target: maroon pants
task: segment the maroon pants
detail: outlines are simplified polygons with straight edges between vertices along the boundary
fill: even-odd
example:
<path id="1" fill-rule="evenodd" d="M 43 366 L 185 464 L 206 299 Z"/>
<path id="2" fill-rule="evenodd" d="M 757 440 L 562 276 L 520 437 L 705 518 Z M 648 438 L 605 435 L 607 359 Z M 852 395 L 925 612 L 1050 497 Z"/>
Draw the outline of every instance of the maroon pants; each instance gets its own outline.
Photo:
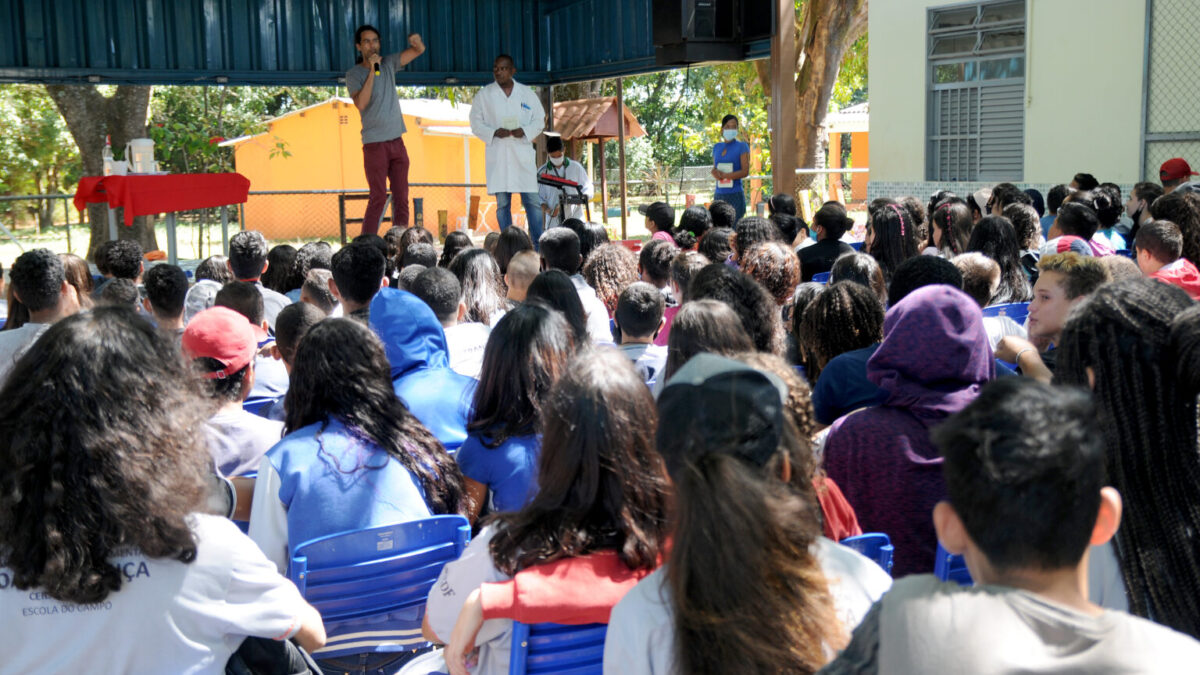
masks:
<path id="1" fill-rule="evenodd" d="M 387 141 L 363 144 L 364 168 L 370 192 L 362 226 L 362 234 L 377 234 L 380 228 L 380 222 L 387 196 L 387 183 L 390 179 L 392 194 L 392 226 L 407 226 L 409 219 L 408 194 L 408 181 L 409 159 L 402 137 Z"/>

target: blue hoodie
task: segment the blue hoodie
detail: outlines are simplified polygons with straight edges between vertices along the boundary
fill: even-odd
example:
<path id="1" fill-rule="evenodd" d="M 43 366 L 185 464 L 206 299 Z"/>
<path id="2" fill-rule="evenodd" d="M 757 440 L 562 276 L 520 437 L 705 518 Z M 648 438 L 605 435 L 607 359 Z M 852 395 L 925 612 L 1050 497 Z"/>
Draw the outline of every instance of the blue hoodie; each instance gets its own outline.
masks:
<path id="1" fill-rule="evenodd" d="M 382 340 L 391 366 L 391 375 L 396 393 L 418 420 L 428 428 L 449 451 L 453 452 L 464 442 L 477 380 L 455 373 L 448 365 L 448 349 L 443 330 L 435 315 L 425 302 L 409 292 L 385 287 L 376 294 L 370 305 L 370 326 Z"/>

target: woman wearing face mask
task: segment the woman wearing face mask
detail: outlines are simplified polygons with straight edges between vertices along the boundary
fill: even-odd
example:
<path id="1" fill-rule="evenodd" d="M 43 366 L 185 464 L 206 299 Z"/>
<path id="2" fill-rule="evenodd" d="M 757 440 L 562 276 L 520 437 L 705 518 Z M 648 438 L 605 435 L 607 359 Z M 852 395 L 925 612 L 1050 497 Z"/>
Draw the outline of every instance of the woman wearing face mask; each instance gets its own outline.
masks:
<path id="1" fill-rule="evenodd" d="M 739 126 L 737 117 L 729 113 L 722 120 L 722 141 L 714 145 L 713 152 L 714 169 L 710 172 L 717 181 L 714 200 L 727 202 L 734 207 L 738 220 L 745 216 L 745 199 L 741 179 L 749 174 L 749 163 L 750 148 L 748 144 L 737 139 Z"/>
<path id="2" fill-rule="evenodd" d="M 562 135 L 552 132 L 545 132 L 548 162 L 539 169 L 539 174 L 573 181 L 579 184 L 583 195 L 590 200 L 594 193 L 592 182 L 585 167 L 580 163 L 565 157 Z M 573 188 L 560 189 L 554 186 L 539 183 L 539 195 L 541 200 L 544 223 L 544 230 L 561 225 L 566 219 L 575 218 L 586 222 L 588 218 L 583 204 L 562 204 L 564 194 L 573 198 L 580 193 Z"/>

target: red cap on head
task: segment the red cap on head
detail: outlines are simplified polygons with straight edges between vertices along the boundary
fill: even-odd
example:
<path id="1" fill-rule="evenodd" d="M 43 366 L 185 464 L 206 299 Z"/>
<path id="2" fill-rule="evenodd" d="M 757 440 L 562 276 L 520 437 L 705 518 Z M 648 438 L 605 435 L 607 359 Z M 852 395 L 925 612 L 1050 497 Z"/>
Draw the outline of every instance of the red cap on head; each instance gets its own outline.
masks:
<path id="1" fill-rule="evenodd" d="M 1165 161 L 1160 168 L 1160 181 L 1174 181 L 1192 175 L 1200 175 L 1193 171 L 1188 163 L 1183 158 L 1173 158 Z"/>
<path id="2" fill-rule="evenodd" d="M 229 308 L 216 306 L 196 314 L 186 327 L 182 336 L 182 348 L 186 355 L 192 359 L 205 357 L 214 359 L 223 365 L 222 369 L 203 374 L 208 379 L 222 379 L 239 371 L 247 366 L 253 358 L 258 346 L 254 328 L 243 315 Z"/>

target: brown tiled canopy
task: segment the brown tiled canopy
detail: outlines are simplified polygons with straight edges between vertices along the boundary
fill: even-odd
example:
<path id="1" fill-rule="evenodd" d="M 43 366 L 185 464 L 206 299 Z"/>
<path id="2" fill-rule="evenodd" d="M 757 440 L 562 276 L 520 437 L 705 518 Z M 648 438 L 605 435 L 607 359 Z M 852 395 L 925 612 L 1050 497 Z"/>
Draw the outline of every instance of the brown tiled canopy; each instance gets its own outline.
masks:
<path id="1" fill-rule="evenodd" d="M 555 102 L 553 110 L 553 126 L 555 131 L 561 134 L 564 141 L 605 139 L 618 137 L 618 119 L 616 97 L 597 98 Z M 645 132 L 632 112 L 625 105 L 624 112 L 627 138 L 644 136 Z"/>

